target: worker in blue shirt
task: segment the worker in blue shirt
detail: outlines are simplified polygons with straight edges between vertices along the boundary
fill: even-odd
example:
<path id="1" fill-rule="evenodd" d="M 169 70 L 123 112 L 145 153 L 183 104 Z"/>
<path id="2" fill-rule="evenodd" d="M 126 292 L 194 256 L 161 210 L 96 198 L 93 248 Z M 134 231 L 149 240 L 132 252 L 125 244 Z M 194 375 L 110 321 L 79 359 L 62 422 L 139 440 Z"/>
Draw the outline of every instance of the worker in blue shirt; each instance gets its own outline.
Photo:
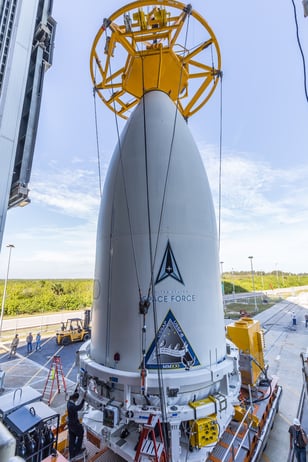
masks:
<path id="1" fill-rule="evenodd" d="M 36 336 L 36 348 L 35 346 L 36 351 L 41 350 L 41 335 L 39 331 Z"/>

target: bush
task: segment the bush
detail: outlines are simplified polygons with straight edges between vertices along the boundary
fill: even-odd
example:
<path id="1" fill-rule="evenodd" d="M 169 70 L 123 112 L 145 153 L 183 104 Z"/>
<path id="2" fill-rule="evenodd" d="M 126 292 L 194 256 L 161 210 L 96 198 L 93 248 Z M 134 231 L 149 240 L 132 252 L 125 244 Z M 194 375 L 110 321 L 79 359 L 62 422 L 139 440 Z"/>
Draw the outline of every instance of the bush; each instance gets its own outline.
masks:
<path id="1" fill-rule="evenodd" d="M 65 310 L 79 310 L 88 307 L 92 305 L 93 280 L 8 280 L 5 304 L 5 315 L 14 316 L 22 314 L 32 314 L 46 312 Z M 3 297 L 4 284 L 2 280 L 0 284 L 0 296 Z"/>

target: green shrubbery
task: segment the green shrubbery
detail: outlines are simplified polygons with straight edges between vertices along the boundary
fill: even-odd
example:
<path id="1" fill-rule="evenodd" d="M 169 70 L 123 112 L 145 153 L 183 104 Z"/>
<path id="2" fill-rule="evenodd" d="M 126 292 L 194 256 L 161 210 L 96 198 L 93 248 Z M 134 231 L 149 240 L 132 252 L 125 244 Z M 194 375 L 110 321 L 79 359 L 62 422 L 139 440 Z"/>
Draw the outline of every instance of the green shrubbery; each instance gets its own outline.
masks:
<path id="1" fill-rule="evenodd" d="M 92 302 L 93 280 L 9 280 L 7 286 L 7 291 L 5 305 L 5 315 L 9 316 L 13 316 L 25 314 L 32 314 L 40 312 L 48 312 L 66 310 L 78 310 L 92 306 Z M 0 282 L 0 296 L 3 297 L 4 281 Z"/>

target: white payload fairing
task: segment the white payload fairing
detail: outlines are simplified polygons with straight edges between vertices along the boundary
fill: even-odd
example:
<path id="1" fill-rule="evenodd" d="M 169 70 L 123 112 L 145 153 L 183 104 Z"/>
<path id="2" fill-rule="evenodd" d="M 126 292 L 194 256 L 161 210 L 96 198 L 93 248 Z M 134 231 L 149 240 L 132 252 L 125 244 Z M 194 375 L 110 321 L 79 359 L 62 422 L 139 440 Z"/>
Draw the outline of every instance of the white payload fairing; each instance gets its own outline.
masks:
<path id="1" fill-rule="evenodd" d="M 186 123 L 169 97 L 161 91 L 151 91 L 145 95 L 130 118 L 113 156 L 106 181 L 98 223 L 94 300 L 92 317 L 94 326 L 91 344 L 91 357 L 96 361 L 109 367 L 114 367 L 114 356 L 118 356 L 117 367 L 125 371 L 138 372 L 142 364 L 143 349 L 146 349 L 145 368 L 151 371 L 160 367 L 175 374 L 183 369 L 192 371 L 223 362 L 226 354 L 216 223 L 211 194 L 207 178 L 199 152 Z M 147 297 L 150 304 L 144 317 L 140 305 Z M 159 362 L 156 357 L 156 343 L 158 344 Z"/>
<path id="2" fill-rule="evenodd" d="M 233 403 L 240 387 L 236 348 L 227 349 L 225 334 L 216 224 L 212 198 L 205 170 L 197 147 L 179 107 L 164 87 L 148 88 L 143 84 L 143 92 L 121 135 L 111 161 L 104 187 L 98 225 L 93 309 L 92 314 L 92 339 L 79 351 L 81 388 L 87 391 L 87 400 L 94 410 L 84 421 L 94 433 L 104 436 L 105 444 L 127 461 L 147 460 L 142 448 L 142 439 L 154 421 L 164 429 L 164 437 L 160 444 L 166 460 L 177 462 L 186 460 L 203 461 L 231 419 L 233 412 Z M 151 27 L 151 33 L 163 30 L 164 22 L 160 22 L 156 6 L 147 17 L 157 19 L 159 27 Z M 153 47 L 151 59 L 157 55 L 157 48 Z M 106 27 L 111 27 L 112 20 L 105 20 Z M 176 4 L 170 0 L 163 3 Z M 157 44 L 159 36 L 152 43 Z"/>

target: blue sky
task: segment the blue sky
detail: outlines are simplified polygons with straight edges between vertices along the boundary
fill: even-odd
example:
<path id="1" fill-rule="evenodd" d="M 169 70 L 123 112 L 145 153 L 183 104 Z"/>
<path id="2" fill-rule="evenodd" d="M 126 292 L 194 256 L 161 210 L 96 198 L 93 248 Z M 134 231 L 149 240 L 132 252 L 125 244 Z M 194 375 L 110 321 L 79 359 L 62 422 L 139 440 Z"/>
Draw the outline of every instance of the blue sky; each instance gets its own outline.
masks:
<path id="1" fill-rule="evenodd" d="M 220 258 L 224 263 L 224 270 L 251 270 L 248 256 L 253 255 L 254 270 L 272 271 L 277 269 L 294 272 L 308 272 L 308 247 L 307 243 L 308 213 L 307 201 L 308 193 L 308 135 L 308 104 L 305 97 L 302 60 L 297 43 L 292 1 L 260 0 L 256 1 L 198 0 L 191 4 L 205 18 L 216 34 L 221 49 L 223 73 L 222 106 L 223 110 L 221 248 Z M 92 278 L 94 273 L 96 226 L 100 199 L 92 85 L 89 72 L 89 59 L 92 42 L 104 18 L 127 2 L 116 0 L 111 2 L 90 0 L 86 9 L 80 0 L 55 0 L 53 13 L 57 26 L 53 65 L 46 74 L 38 133 L 30 187 L 31 204 L 23 209 L 18 208 L 8 211 L 2 251 L 0 257 L 0 277 L 5 277 L 8 255 L 7 244 L 14 244 L 10 269 L 10 278 Z M 199 147 L 210 181 L 216 212 L 218 207 L 220 108 L 220 93 L 218 88 L 209 103 L 189 120 L 189 126 Z M 117 140 L 114 114 L 97 99 L 101 169 L 103 178 Z M 304 18 L 301 0 L 295 0 L 297 10 L 301 43 L 308 66 L 308 18 Z"/>

